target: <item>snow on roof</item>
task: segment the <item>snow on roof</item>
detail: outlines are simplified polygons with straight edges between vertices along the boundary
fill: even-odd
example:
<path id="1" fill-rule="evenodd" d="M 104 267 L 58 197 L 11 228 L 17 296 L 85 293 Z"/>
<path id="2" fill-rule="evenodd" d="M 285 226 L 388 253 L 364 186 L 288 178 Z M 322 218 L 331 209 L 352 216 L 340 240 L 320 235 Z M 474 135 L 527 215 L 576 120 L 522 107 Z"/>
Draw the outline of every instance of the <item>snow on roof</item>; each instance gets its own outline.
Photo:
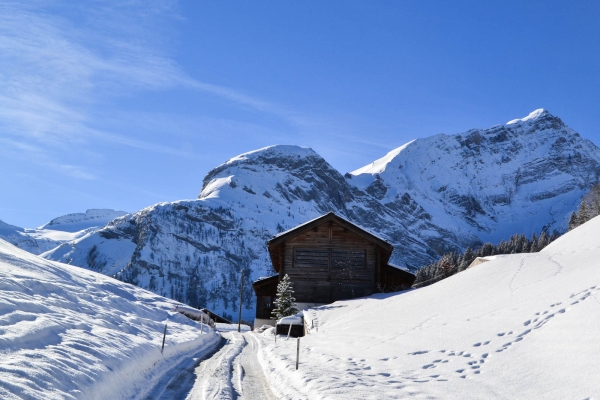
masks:
<path id="1" fill-rule="evenodd" d="M 292 316 L 283 317 L 277 321 L 277 325 L 303 325 L 303 321 L 301 316 L 296 315 Z"/>
<path id="2" fill-rule="evenodd" d="M 253 282 L 253 284 L 256 283 L 266 280 L 274 278 L 279 277 L 279 275 L 271 275 L 273 276 L 264 277 L 260 277 Z"/>

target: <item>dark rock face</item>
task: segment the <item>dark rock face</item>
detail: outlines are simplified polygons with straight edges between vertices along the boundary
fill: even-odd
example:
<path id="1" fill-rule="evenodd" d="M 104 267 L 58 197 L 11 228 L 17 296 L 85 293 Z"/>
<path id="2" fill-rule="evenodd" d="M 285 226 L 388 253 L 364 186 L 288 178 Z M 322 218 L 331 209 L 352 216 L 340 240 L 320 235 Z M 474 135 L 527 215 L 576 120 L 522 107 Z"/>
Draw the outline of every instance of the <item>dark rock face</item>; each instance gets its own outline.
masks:
<path id="1" fill-rule="evenodd" d="M 158 204 L 115 220 L 98 232 L 54 251 L 49 257 L 99 271 L 194 306 L 201 305 L 229 315 L 237 313 L 240 271 L 243 267 L 247 282 L 273 273 L 265 242 L 274 235 L 330 211 L 335 212 L 387 240 L 395 246 L 391 262 L 414 269 L 436 260 L 442 253 L 482 242 L 494 234 L 504 239 L 502 230 L 506 223 L 510 234 L 549 228 L 561 228 L 563 216 L 573 209 L 581 194 L 599 172 L 600 150 L 565 126 L 559 119 L 547 113 L 531 120 L 453 136 L 441 135 L 412 142 L 378 171 L 361 170 L 343 176 L 311 149 L 292 146 L 273 146 L 236 157 L 209 172 L 203 181 L 202 190 L 197 200 Z M 248 283 L 244 290 L 243 318 L 252 319 L 255 305 L 251 288 Z"/>

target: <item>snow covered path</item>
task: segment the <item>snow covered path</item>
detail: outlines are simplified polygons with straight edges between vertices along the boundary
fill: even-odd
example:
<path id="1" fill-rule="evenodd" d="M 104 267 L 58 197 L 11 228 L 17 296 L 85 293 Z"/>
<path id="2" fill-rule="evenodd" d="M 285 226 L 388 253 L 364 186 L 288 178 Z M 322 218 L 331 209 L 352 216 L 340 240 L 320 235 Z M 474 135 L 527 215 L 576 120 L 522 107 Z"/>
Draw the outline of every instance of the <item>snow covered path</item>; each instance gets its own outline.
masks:
<path id="1" fill-rule="evenodd" d="M 193 387 L 197 378 L 197 373 L 202 363 L 205 362 L 215 355 L 225 344 L 226 341 L 223 337 L 220 341 L 216 341 L 213 347 L 203 348 L 196 354 L 191 357 L 186 358 L 173 367 L 160 379 L 156 383 L 149 393 L 145 400 L 162 400 L 185 399 Z"/>
<path id="2" fill-rule="evenodd" d="M 257 343 L 251 339 L 252 333 L 223 332 L 238 326 L 217 323 L 218 332 L 187 318 L 175 310 L 181 304 L 128 284 L 81 268 L 49 261 L 19 249 L 0 239 L 0 360 L 0 399 L 42 399 L 46 400 L 105 399 L 269 399 L 263 373 L 256 359 Z M 167 329 L 162 352 L 165 325 Z M 232 379 L 239 383 L 234 389 Z"/>
<path id="3" fill-rule="evenodd" d="M 250 400 L 256 399 L 267 400 L 273 400 L 278 399 L 271 392 L 257 357 L 259 344 L 251 331 L 241 334 L 234 331 L 222 334 L 226 342 L 220 350 L 209 359 L 200 363 L 195 372 L 197 379 L 186 400 L 237 400 L 241 399 Z"/>
<path id="4" fill-rule="evenodd" d="M 234 389 L 239 398 L 250 400 L 250 399 L 273 400 L 277 399 L 271 390 L 270 386 L 265 377 L 262 367 L 259 362 L 258 357 L 258 350 L 260 345 L 254 333 L 244 333 L 243 337 L 246 343 L 240 355 L 234 361 Z"/>

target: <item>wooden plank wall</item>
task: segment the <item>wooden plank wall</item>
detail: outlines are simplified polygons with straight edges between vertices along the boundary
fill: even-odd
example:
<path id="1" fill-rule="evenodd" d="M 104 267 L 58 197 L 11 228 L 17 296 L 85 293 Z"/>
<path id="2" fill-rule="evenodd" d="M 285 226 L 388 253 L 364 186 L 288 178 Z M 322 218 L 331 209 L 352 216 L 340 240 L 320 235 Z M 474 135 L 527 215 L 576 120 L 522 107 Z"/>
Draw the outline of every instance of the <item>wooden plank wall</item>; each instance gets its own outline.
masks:
<path id="1" fill-rule="evenodd" d="M 262 282 L 258 282 L 253 284 L 253 288 L 256 294 L 257 298 L 256 314 L 256 318 L 260 318 L 269 319 L 272 317 L 271 313 L 274 308 L 274 301 L 276 296 L 278 281 L 277 279 L 269 279 Z"/>
<path id="2" fill-rule="evenodd" d="M 375 290 L 376 268 L 376 244 L 352 232 L 333 222 L 326 221 L 316 228 L 306 232 L 286 241 L 284 249 L 284 262 L 280 272 L 281 276 L 288 274 L 293 284 L 295 298 L 297 302 L 318 303 L 325 303 L 373 294 Z"/>

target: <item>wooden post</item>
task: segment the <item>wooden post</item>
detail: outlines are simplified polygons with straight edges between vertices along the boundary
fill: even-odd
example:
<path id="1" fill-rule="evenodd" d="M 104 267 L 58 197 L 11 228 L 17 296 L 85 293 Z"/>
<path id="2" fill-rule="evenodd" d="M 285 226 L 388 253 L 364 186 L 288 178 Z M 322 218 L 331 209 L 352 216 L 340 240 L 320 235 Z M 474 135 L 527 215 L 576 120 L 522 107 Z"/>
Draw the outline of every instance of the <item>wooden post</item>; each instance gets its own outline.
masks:
<path id="1" fill-rule="evenodd" d="M 297 338 L 297 349 L 296 366 L 296 370 L 298 370 L 299 360 L 299 352 L 300 342 L 300 338 Z"/>
<path id="2" fill-rule="evenodd" d="M 201 336 L 203 333 L 203 316 L 201 316 Z"/>
<path id="3" fill-rule="evenodd" d="M 161 351 L 161 355 L 163 352 L 163 351 L 165 343 L 167 328 L 167 324 L 165 324 L 163 339 L 162 344 Z"/>
<path id="4" fill-rule="evenodd" d="M 243 295 L 244 275 L 244 269 L 242 269 L 241 273 L 241 277 L 240 296 L 240 300 L 238 320 L 238 332 L 241 332 L 241 323 L 242 305 Z"/>
<path id="5" fill-rule="evenodd" d="M 289 339 L 291 333 L 292 325 L 291 323 L 289 329 L 288 334 L 286 340 Z"/>

